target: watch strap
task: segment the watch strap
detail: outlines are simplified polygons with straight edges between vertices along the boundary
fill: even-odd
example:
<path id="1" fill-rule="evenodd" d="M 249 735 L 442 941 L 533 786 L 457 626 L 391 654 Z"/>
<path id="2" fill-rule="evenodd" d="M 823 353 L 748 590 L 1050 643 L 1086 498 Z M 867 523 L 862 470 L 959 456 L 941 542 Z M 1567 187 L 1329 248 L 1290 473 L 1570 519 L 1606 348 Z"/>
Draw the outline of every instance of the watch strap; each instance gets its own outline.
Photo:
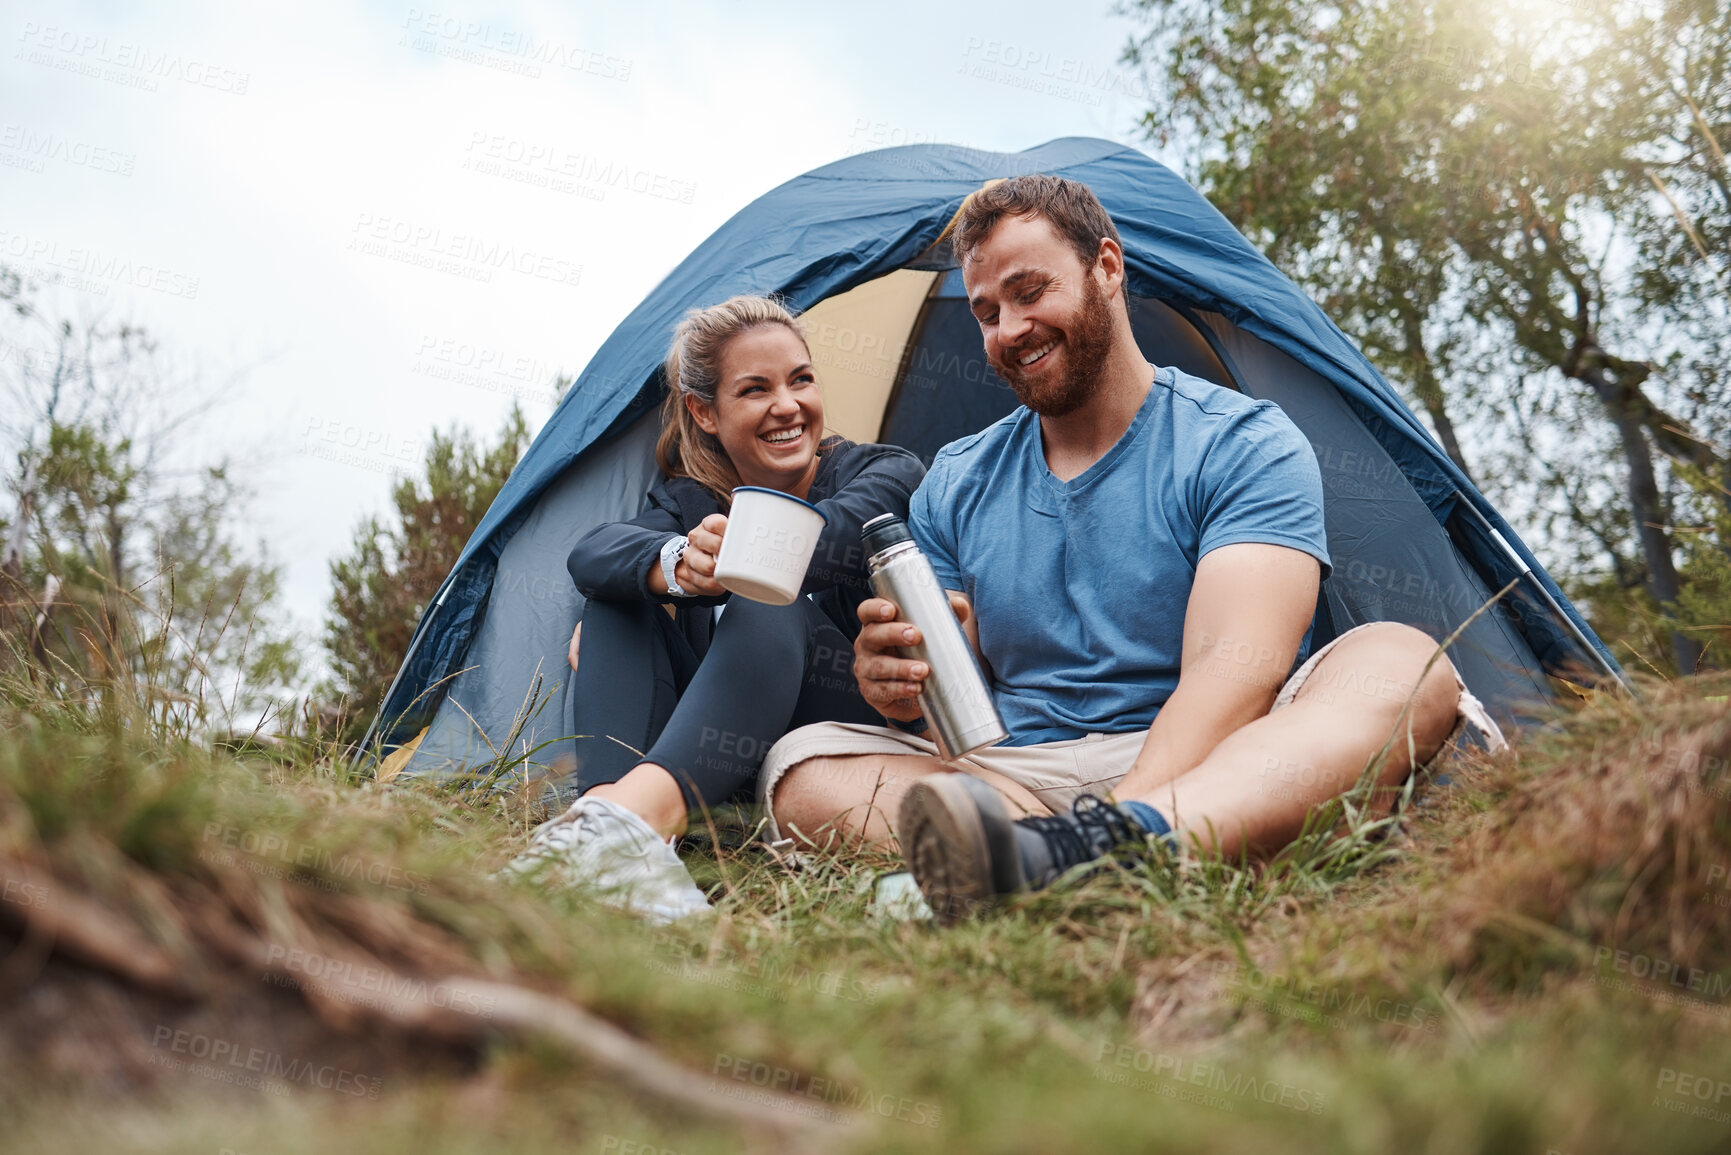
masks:
<path id="1" fill-rule="evenodd" d="M 675 577 L 675 571 L 678 563 L 689 544 L 688 538 L 683 535 L 677 535 L 665 541 L 660 551 L 660 564 L 669 595 L 680 597 L 694 596 L 679 585 Z"/>

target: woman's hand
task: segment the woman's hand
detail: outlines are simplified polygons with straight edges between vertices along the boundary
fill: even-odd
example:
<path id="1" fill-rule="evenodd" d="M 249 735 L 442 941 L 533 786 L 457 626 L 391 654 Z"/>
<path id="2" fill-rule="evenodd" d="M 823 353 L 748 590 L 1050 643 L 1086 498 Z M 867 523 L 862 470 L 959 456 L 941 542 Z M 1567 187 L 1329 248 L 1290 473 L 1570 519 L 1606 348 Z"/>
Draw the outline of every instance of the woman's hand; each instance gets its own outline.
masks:
<path id="1" fill-rule="evenodd" d="M 576 673 L 578 665 L 580 636 L 582 624 L 580 620 L 575 628 L 568 647 L 568 660 L 571 670 Z"/>
<path id="2" fill-rule="evenodd" d="M 729 592 L 714 579 L 716 563 L 728 521 L 726 515 L 717 513 L 708 516 L 688 534 L 688 545 L 675 568 L 675 578 L 681 588 L 689 593 L 710 596 L 722 595 Z"/>

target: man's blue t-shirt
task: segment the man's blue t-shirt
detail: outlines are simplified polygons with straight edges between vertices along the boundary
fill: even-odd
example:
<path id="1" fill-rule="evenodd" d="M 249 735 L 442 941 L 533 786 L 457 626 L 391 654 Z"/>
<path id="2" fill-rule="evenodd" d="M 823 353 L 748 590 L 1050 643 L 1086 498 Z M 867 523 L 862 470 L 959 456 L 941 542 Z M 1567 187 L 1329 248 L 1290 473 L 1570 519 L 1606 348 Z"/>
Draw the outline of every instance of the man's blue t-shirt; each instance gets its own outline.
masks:
<path id="1" fill-rule="evenodd" d="M 1104 456 L 1068 483 L 1057 480 L 1044 461 L 1039 419 L 1025 407 L 940 451 L 911 501 L 910 529 L 946 588 L 964 591 L 976 609 L 982 653 L 990 667 L 996 701 L 1014 746 L 1078 738 L 1089 732 L 1124 732 L 1148 727 L 1179 681 L 1185 612 L 1198 560 L 1216 547 L 1243 542 L 1279 544 L 1311 554 L 1329 573 L 1320 472 L 1309 442 L 1279 408 L 1173 369 L 1163 367 L 1129 428 Z"/>

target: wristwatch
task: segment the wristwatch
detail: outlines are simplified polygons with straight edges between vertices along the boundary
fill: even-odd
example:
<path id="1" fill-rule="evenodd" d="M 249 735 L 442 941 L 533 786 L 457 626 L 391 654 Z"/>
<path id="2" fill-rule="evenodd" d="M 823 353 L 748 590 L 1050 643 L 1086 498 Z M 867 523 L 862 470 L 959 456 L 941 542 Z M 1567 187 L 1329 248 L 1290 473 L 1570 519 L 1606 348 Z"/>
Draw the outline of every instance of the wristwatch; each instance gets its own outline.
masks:
<path id="1" fill-rule="evenodd" d="M 669 594 L 680 597 L 694 596 L 679 585 L 675 577 L 676 566 L 689 545 L 689 539 L 681 534 L 668 539 L 660 549 L 660 564 Z"/>

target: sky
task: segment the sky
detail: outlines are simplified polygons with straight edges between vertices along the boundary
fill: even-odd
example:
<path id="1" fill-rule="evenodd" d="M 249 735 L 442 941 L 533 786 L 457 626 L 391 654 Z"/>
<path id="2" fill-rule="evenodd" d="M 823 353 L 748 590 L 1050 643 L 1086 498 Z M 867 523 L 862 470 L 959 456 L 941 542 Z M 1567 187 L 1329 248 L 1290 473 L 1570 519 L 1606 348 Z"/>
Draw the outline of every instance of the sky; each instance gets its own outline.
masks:
<path id="1" fill-rule="evenodd" d="M 219 392 L 219 404 L 178 450 L 196 462 L 227 457 L 254 494 L 234 523 L 284 568 L 284 601 L 312 662 L 329 587 L 328 562 L 347 550 L 359 520 L 387 511 L 393 481 L 418 470 L 432 430 L 462 425 L 491 436 L 518 399 L 537 429 L 551 411 L 553 377 L 578 372 L 615 325 L 695 246 L 750 200 L 805 171 L 871 148 L 933 141 L 1011 152 L 1062 136 L 1089 135 L 1137 145 L 1147 84 L 1117 62 L 1134 24 L 1109 1 L 962 3 L 503 3 L 103 4 L 5 0 L 0 11 L 0 261 L 36 283 L 43 312 L 143 325 L 192 378 Z"/>

